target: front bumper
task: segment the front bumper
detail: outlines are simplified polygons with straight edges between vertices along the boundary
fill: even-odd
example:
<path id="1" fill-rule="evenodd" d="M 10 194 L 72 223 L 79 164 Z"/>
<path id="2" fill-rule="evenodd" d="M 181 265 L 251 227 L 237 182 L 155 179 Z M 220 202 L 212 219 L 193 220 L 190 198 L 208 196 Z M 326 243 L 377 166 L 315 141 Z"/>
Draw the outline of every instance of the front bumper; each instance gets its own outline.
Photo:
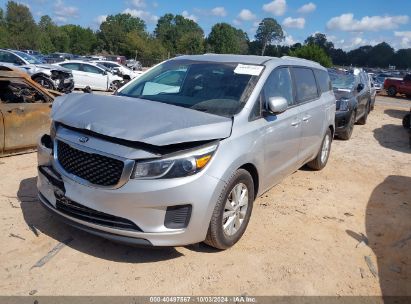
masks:
<path id="1" fill-rule="evenodd" d="M 335 120 L 335 128 L 336 126 L 335 134 L 337 135 L 347 130 L 352 113 L 352 111 L 336 111 Z"/>
<path id="2" fill-rule="evenodd" d="M 56 82 L 58 82 L 56 88 L 57 86 L 57 90 L 64 93 L 70 93 L 74 88 L 74 79 L 72 78 L 64 78 L 66 79 L 61 79 Z"/>
<path id="3" fill-rule="evenodd" d="M 59 173 L 64 184 L 65 197 L 81 205 L 103 213 L 126 219 L 136 224 L 142 231 L 134 231 L 104 226 L 68 215 L 57 208 L 55 188 L 52 181 L 39 170 L 37 184 L 40 201 L 47 209 L 77 228 L 110 239 L 127 243 L 160 246 L 175 246 L 191 244 L 203 241 L 206 236 L 212 212 L 225 183 L 218 179 L 201 172 L 193 176 L 182 178 L 158 180 L 130 180 L 119 189 L 110 189 L 91 187 L 78 183 L 62 174 L 53 166 L 52 151 L 40 138 L 38 150 L 38 160 L 39 166 L 49 166 Z M 179 229 L 170 229 L 165 226 L 167 208 L 179 205 L 191 205 L 191 214 L 187 227 Z"/>

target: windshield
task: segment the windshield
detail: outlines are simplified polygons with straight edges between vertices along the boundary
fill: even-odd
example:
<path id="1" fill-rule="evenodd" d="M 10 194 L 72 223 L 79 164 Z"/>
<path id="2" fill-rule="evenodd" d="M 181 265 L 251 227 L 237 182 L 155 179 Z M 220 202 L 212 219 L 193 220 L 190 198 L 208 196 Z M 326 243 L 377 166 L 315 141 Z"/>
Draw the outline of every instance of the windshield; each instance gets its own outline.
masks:
<path id="1" fill-rule="evenodd" d="M 329 73 L 331 79 L 332 85 L 334 89 L 347 89 L 351 90 L 354 85 L 355 81 L 355 77 L 353 74 L 345 73 Z"/>
<path id="2" fill-rule="evenodd" d="M 17 51 L 14 53 L 21 57 L 25 60 L 31 64 L 41 64 L 41 61 L 40 61 L 36 58 L 30 55 L 23 52 Z"/>
<path id="3" fill-rule="evenodd" d="M 244 70 L 237 69 L 239 63 L 223 63 L 185 60 L 172 60 L 161 64 L 137 79 L 118 93 L 118 95 L 140 98 L 157 102 L 161 102 L 223 116 L 230 117 L 238 112 L 242 109 L 258 79 L 255 72 L 244 72 Z M 261 73 L 263 66 L 248 66 L 250 70 L 254 67 Z"/>

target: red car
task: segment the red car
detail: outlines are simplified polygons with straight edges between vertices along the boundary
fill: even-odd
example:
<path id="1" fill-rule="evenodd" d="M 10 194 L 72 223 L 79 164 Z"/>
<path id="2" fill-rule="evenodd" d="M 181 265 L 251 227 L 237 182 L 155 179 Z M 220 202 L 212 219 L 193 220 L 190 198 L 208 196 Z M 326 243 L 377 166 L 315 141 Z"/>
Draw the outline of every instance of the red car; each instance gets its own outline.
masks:
<path id="1" fill-rule="evenodd" d="M 396 96 L 398 94 L 405 94 L 407 98 L 411 98 L 411 74 L 407 74 L 403 79 L 393 78 L 389 78 L 385 79 L 384 84 L 384 88 L 387 92 L 388 95 L 392 97 Z"/>

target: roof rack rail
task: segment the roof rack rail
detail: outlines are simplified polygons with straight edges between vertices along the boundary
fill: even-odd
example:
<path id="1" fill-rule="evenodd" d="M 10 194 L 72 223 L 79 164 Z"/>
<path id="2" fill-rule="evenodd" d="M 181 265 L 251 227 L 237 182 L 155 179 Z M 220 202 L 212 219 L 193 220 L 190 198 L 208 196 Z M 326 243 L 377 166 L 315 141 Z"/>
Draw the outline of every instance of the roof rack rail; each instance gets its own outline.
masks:
<path id="1" fill-rule="evenodd" d="M 295 57 L 291 56 L 282 56 L 281 59 L 287 59 L 292 60 L 305 61 L 319 65 L 320 65 L 319 63 L 314 61 L 302 58 Z"/>

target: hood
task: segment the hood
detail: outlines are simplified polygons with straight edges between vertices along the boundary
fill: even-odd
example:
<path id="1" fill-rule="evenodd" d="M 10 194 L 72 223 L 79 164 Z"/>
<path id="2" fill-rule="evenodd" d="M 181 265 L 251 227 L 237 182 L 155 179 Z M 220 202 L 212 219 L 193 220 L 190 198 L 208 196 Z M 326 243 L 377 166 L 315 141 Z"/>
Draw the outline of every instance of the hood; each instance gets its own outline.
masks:
<path id="1" fill-rule="evenodd" d="M 349 98 L 353 97 L 353 92 L 351 90 L 347 89 L 334 89 L 334 94 L 336 98 L 336 100 L 339 100 L 343 98 L 346 99 L 351 99 Z"/>
<path id="2" fill-rule="evenodd" d="M 67 73 L 71 73 L 71 70 L 68 69 L 57 65 L 47 64 L 30 64 L 26 65 L 20 66 L 21 69 L 31 70 L 36 72 L 42 70 L 55 70 L 62 71 Z"/>
<path id="3" fill-rule="evenodd" d="M 56 98 L 53 104 L 51 116 L 54 121 L 76 128 L 89 130 L 110 137 L 160 146 L 182 143 L 226 138 L 231 135 L 232 119 L 185 108 L 152 101 L 135 98 L 119 96 L 107 96 L 91 94 L 79 94 L 73 93 Z"/>

